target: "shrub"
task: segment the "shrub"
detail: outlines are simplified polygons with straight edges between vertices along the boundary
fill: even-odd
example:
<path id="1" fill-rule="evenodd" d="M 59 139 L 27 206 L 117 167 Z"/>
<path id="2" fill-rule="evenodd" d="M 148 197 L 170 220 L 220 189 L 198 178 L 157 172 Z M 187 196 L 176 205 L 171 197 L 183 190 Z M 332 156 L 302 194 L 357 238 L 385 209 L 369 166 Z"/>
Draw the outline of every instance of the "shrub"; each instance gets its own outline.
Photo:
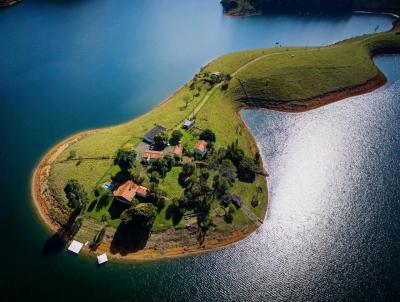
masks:
<path id="1" fill-rule="evenodd" d="M 200 139 L 210 142 L 214 142 L 216 141 L 216 137 L 214 132 L 213 131 L 209 129 L 205 129 L 200 135 Z"/>
<path id="2" fill-rule="evenodd" d="M 251 201 L 252 208 L 253 206 L 254 208 L 258 206 L 259 204 L 259 202 L 256 196 L 253 196 L 252 200 Z"/>
<path id="3" fill-rule="evenodd" d="M 67 160 L 74 159 L 75 158 L 77 153 L 76 152 L 75 150 L 70 150 L 69 154 L 67 158 Z"/>

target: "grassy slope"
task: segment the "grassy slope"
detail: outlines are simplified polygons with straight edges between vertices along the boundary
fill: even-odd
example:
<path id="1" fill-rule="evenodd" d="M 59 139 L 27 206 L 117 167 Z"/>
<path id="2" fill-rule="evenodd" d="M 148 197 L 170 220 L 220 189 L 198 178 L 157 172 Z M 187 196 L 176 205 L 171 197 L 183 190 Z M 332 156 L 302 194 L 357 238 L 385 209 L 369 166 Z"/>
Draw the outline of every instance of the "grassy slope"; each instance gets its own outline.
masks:
<path id="1" fill-rule="evenodd" d="M 320 95 L 365 83 L 375 77 L 382 76 L 370 58 L 369 52 L 389 47 L 388 42 L 393 46 L 400 48 L 400 37 L 393 32 L 377 36 L 367 36 L 362 39 L 358 38 L 346 41 L 333 46 L 317 48 L 303 48 L 285 49 L 281 55 L 275 56 L 266 56 L 238 73 L 236 77 L 241 80 L 241 85 L 238 80 L 233 80 L 230 86 L 229 93 L 234 100 L 254 100 L 265 102 L 272 101 L 303 102 Z"/>
<path id="2" fill-rule="evenodd" d="M 400 48 L 400 34 L 393 32 L 367 36 L 348 40 L 329 47 L 317 48 L 291 48 L 259 49 L 228 54 L 216 59 L 206 66 L 204 70 L 229 73 L 241 79 L 248 95 L 261 101 L 280 100 L 301 102 L 309 98 L 349 86 L 360 85 L 380 74 L 368 54 L 383 49 Z M 62 189 L 66 181 L 72 176 L 82 182 L 88 191 L 92 191 L 96 184 L 106 179 L 113 169 L 112 160 L 96 159 L 84 159 L 96 157 L 112 157 L 118 148 L 129 142 L 136 146 L 144 133 L 156 123 L 162 124 L 170 129 L 177 127 L 194 109 L 208 92 L 204 90 L 189 104 L 188 108 L 184 108 L 183 96 L 191 94 L 186 84 L 166 102 L 155 108 L 148 113 L 124 124 L 100 130 L 76 143 L 61 154 L 58 162 L 53 165 L 50 176 L 50 187 L 61 202 L 65 202 Z M 217 145 L 224 146 L 238 139 L 240 145 L 249 155 L 255 153 L 254 141 L 238 116 L 239 104 L 231 100 L 244 98 L 243 90 L 238 84 L 238 80 L 233 78 L 226 93 L 217 88 L 207 102 L 197 114 L 197 126 L 212 128 L 217 134 Z M 236 184 L 234 188 L 236 192 L 241 193 L 248 206 L 257 185 Z M 82 163 L 76 167 L 76 161 L 65 161 L 70 151 L 75 149 L 78 157 L 83 157 Z M 167 222 L 164 215 L 158 217 L 155 226 L 161 229 L 165 226 L 172 226 L 171 222 Z M 236 215 L 239 224 L 243 225 L 249 222 L 239 210 Z M 253 212 L 261 217 L 265 210 L 265 204 L 261 203 Z M 166 180 L 165 187 L 178 192 L 179 188 Z M 267 190 L 260 175 L 256 183 L 263 183 L 264 193 Z M 264 85 L 268 80 L 268 86 Z"/>

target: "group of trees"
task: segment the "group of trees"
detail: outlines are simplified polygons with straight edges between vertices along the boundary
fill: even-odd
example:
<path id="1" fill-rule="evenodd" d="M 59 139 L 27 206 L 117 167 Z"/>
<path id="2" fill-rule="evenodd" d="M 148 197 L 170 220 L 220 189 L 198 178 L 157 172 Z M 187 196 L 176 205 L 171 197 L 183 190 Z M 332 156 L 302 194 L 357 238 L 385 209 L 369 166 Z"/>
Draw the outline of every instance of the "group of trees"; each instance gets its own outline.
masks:
<path id="1" fill-rule="evenodd" d="M 257 173 L 259 169 L 258 165 L 259 159 L 259 153 L 256 154 L 255 158 L 247 157 L 242 149 L 238 147 L 238 141 L 229 145 L 226 151 L 226 158 L 230 159 L 237 169 L 237 173 L 238 177 L 241 181 L 253 182 Z"/>
<path id="2" fill-rule="evenodd" d="M 183 133 L 179 130 L 174 130 L 169 138 L 166 132 L 158 132 L 154 137 L 154 145 L 157 149 L 161 150 L 164 149 L 167 144 L 170 143 L 170 145 L 175 146 L 179 144 L 182 137 L 183 137 Z"/>
<path id="3" fill-rule="evenodd" d="M 328 13 L 341 12 L 351 12 L 355 10 L 382 10 L 396 12 L 400 11 L 400 3 L 396 0 L 381 0 L 379 1 L 373 0 L 306 0 L 308 1 L 301 0 L 222 0 L 221 3 L 225 10 L 225 11 L 229 12 L 233 10 L 243 10 L 243 12 L 257 11 L 268 12 L 287 12 L 291 13 L 306 12 L 324 12 Z"/>

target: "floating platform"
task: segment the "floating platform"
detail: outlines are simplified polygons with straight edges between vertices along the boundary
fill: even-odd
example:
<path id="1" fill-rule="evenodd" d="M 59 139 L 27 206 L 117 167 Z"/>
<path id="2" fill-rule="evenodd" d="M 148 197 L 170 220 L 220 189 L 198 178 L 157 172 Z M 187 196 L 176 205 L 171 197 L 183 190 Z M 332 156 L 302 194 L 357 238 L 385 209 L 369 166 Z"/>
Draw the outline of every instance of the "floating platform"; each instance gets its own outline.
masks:
<path id="1" fill-rule="evenodd" d="M 79 254 L 80 251 L 84 245 L 84 244 L 75 240 L 74 239 L 68 248 L 68 251 L 72 252 L 76 254 Z"/>
<path id="2" fill-rule="evenodd" d="M 108 257 L 107 257 L 106 253 L 104 253 L 102 254 L 97 256 L 97 261 L 99 265 L 100 265 L 108 261 Z"/>

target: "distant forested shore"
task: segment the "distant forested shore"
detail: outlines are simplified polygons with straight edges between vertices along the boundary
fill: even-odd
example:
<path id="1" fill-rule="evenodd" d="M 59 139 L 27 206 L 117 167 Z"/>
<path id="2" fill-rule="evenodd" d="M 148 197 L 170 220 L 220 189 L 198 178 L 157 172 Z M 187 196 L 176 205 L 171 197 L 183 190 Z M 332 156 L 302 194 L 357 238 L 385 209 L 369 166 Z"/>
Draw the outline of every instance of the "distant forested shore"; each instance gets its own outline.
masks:
<path id="1" fill-rule="evenodd" d="M 400 0 L 221 0 L 221 3 L 226 13 L 232 15 L 246 15 L 278 12 L 295 13 L 344 13 L 359 10 L 394 13 L 400 13 Z"/>

